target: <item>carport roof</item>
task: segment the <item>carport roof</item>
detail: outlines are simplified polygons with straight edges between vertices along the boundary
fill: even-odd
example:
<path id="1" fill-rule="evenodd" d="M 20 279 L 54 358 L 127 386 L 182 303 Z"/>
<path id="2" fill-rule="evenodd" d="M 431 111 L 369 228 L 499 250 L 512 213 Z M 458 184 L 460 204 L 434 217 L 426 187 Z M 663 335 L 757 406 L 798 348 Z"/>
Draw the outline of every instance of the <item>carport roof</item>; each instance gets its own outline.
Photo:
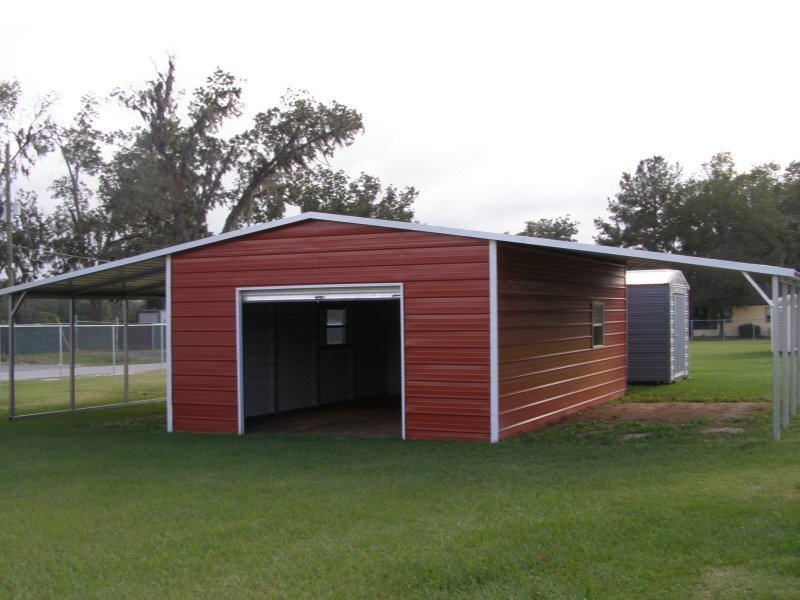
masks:
<path id="1" fill-rule="evenodd" d="M 0 290 L 0 296 L 25 292 L 28 296 L 43 297 L 156 297 L 165 295 L 167 257 L 184 251 L 310 220 L 315 220 L 383 227 L 481 239 L 553 250 L 604 259 L 638 268 L 661 268 L 667 266 L 747 272 L 756 275 L 774 276 L 795 281 L 799 273 L 790 268 L 613 247 L 504 234 L 500 234 L 393 221 L 318 213 L 305 213 L 294 216 L 178 245 L 120 260 L 11 287 Z"/>

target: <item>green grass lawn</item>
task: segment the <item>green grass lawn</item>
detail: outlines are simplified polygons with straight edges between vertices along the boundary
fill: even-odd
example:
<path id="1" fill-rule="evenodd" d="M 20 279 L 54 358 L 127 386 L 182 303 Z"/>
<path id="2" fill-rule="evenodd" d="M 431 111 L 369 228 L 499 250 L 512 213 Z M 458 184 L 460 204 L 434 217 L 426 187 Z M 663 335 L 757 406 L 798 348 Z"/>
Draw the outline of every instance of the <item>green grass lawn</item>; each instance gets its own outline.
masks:
<path id="1" fill-rule="evenodd" d="M 739 401 L 766 401 L 772 399 L 772 356 L 769 341 L 759 340 L 731 341 L 695 341 L 690 343 L 690 379 L 667 385 L 630 385 L 628 393 L 622 401 L 637 402 L 682 401 L 700 402 Z"/>
<path id="2" fill-rule="evenodd" d="M 68 408 L 69 390 L 69 379 L 65 378 L 56 380 L 32 380 L 16 382 L 15 393 L 16 415 Z M 123 379 L 122 375 L 108 376 L 76 377 L 76 406 L 83 407 L 111 404 L 123 401 Z M 166 385 L 165 374 L 159 371 L 129 374 L 129 399 L 133 401 L 166 397 Z M 0 404 L 7 412 L 8 400 L 8 385 L 4 383 L 0 387 Z"/>
<path id="3" fill-rule="evenodd" d="M 530 435 L 493 446 L 486 444 L 339 439 L 287 435 L 219 436 L 164 433 L 163 405 L 145 405 L 133 408 L 0 423 L 0 549 L 0 597 L 17 598 L 671 598 L 796 598 L 800 584 L 800 436 L 794 428 L 780 444 L 770 441 L 768 418 L 760 418 L 742 437 L 701 437 L 697 426 L 629 425 L 610 431 L 591 424 Z M 650 438 L 622 443 L 620 432 L 649 430 Z"/>
<path id="4" fill-rule="evenodd" d="M 165 433 L 163 404 L 155 404 L 98 412 L 55 416 L 11 422 L 0 412 L 0 593 L 2 598 L 619 598 L 798 598 L 800 579 L 800 432 L 794 423 L 779 444 L 771 440 L 769 414 L 750 417 L 742 435 L 701 435 L 701 423 L 678 425 L 627 423 L 616 426 L 592 422 L 535 433 L 497 444 L 340 439 L 284 435 L 231 436 Z M 751 345 L 752 358 L 732 344 L 722 350 L 743 365 L 763 360 L 763 349 Z M 699 381 L 706 350 L 706 343 L 693 345 L 694 371 Z M 649 433 L 646 438 L 623 442 L 622 433 Z"/>

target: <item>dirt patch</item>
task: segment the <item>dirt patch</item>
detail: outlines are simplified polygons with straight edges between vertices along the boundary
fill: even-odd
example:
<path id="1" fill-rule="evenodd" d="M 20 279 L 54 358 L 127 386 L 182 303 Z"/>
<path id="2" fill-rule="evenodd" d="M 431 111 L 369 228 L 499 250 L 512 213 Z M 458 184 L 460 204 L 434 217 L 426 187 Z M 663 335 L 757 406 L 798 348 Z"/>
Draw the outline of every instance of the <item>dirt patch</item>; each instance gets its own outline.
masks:
<path id="1" fill-rule="evenodd" d="M 572 415 L 561 421 L 559 425 L 570 425 L 587 421 L 599 421 L 613 423 L 632 421 L 670 423 L 688 423 L 701 420 L 707 420 L 712 423 L 722 423 L 729 421 L 744 419 L 756 414 L 768 412 L 772 409 L 772 404 L 767 402 L 713 403 L 671 402 L 667 403 L 610 403 L 590 408 L 582 412 Z"/>

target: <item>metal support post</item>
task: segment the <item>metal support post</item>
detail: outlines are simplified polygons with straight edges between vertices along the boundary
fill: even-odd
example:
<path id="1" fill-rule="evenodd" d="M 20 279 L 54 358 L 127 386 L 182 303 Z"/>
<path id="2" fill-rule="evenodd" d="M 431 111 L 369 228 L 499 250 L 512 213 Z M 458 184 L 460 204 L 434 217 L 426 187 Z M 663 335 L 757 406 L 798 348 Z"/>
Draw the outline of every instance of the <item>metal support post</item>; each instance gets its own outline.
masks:
<path id="1" fill-rule="evenodd" d="M 117 334 L 118 318 L 115 323 L 111 325 L 111 339 L 112 361 L 112 376 L 116 376 L 116 362 Z"/>
<path id="2" fill-rule="evenodd" d="M 796 416 L 797 407 L 796 402 L 798 386 L 797 353 L 797 287 L 792 285 L 790 297 L 791 330 L 790 335 L 790 361 L 791 383 L 789 401 L 790 417 Z"/>
<path id="3" fill-rule="evenodd" d="M 776 441 L 780 440 L 781 435 L 780 430 L 780 342 L 779 338 L 780 334 L 780 318 L 778 300 L 780 293 L 780 283 L 777 277 L 773 275 L 772 280 L 772 342 L 773 364 L 773 436 Z"/>
<path id="4" fill-rule="evenodd" d="M 15 301 L 13 294 L 8 296 L 8 317 L 9 339 L 8 367 L 9 383 L 9 419 L 16 419 L 15 410 L 15 364 L 16 344 L 14 320 L 17 312 L 25 298 L 27 292 L 22 292 Z"/>
<path id="5" fill-rule="evenodd" d="M 15 355 L 14 309 L 13 295 L 8 295 L 8 333 L 9 339 L 8 362 L 9 404 L 9 419 L 14 419 L 15 415 L 15 386 L 14 377 L 15 371 L 14 367 Z"/>
<path id="6" fill-rule="evenodd" d="M 5 146 L 5 214 L 6 234 L 7 238 L 6 243 L 7 247 L 6 250 L 8 259 L 6 264 L 8 284 L 10 287 L 15 285 L 13 242 L 13 220 L 11 196 L 11 174 L 10 151 L 10 144 L 8 141 Z"/>
<path id="7" fill-rule="evenodd" d="M 76 350 L 77 340 L 76 331 L 75 298 L 70 296 L 69 303 L 69 320 L 70 342 L 69 383 L 69 400 L 70 410 L 75 410 L 76 406 L 75 379 L 76 355 Z"/>
<path id="8" fill-rule="evenodd" d="M 123 335 L 124 373 L 124 385 L 123 398 L 125 403 L 129 403 L 129 352 L 128 317 L 128 299 L 124 298 L 122 302 L 123 314 Z"/>
<path id="9" fill-rule="evenodd" d="M 2 372 L 2 326 L 0 326 L 0 375 Z M 0 386 L 1 384 L 1 376 L 0 378 Z"/>
<path id="10" fill-rule="evenodd" d="M 59 322 L 58 327 L 58 331 L 59 363 L 59 378 L 63 377 L 63 327 Z"/>
<path id="11" fill-rule="evenodd" d="M 791 323 L 789 305 L 791 296 L 789 291 L 790 287 L 788 284 L 783 284 L 783 295 L 781 311 L 782 312 L 783 346 L 783 388 L 782 393 L 782 422 L 783 428 L 787 428 L 789 424 L 790 380 L 790 349 Z"/>
<path id="12" fill-rule="evenodd" d="M 800 294 L 796 285 L 794 288 L 794 312 L 795 316 L 794 325 L 794 370 L 796 382 L 792 404 L 793 408 L 792 416 L 794 416 L 800 408 Z"/>

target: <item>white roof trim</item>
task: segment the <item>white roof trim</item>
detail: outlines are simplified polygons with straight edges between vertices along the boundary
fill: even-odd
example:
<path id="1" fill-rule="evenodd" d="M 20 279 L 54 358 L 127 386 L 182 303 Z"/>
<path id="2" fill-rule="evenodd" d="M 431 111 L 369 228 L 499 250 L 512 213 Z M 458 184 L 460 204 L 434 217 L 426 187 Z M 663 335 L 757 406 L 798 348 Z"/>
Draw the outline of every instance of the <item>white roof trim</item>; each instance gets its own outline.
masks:
<path id="1" fill-rule="evenodd" d="M 317 220 L 380 227 L 498 241 L 547 249 L 562 250 L 621 260 L 639 260 L 703 268 L 743 271 L 756 274 L 793 278 L 798 278 L 798 272 L 790 268 L 655 252 L 523 236 L 502 234 L 368 218 L 309 212 L 174 246 L 124 259 L 7 288 L 0 290 L 0 296 L 31 290 L 44 285 L 51 284 L 172 255 L 185 251 L 309 220 Z"/>
<path id="2" fill-rule="evenodd" d="M 627 270 L 626 275 L 626 285 L 633 286 L 642 286 L 671 284 L 677 280 L 680 284 L 688 285 L 681 271 L 670 269 L 639 269 L 635 270 Z"/>

